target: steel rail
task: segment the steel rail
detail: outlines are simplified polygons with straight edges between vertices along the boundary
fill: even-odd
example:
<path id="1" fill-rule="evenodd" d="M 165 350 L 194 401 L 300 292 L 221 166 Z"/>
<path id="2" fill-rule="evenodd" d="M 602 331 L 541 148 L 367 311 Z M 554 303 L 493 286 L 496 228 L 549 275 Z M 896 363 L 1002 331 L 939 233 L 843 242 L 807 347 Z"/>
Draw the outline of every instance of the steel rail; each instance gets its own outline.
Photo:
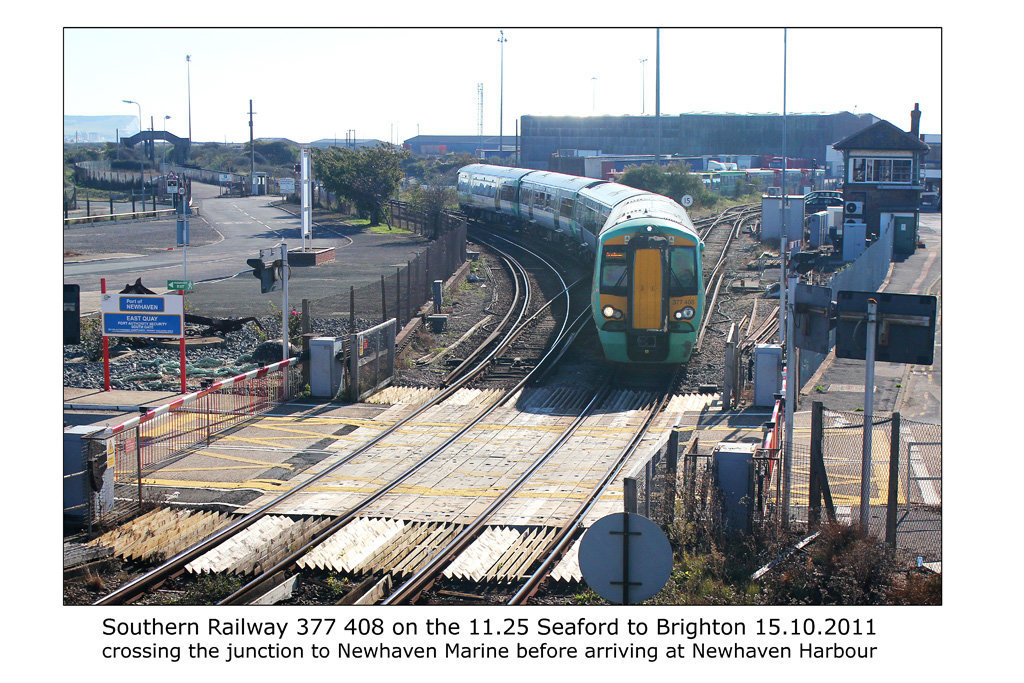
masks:
<path id="1" fill-rule="evenodd" d="M 575 539 L 584 521 L 596 505 L 604 492 L 611 484 L 640 445 L 656 418 L 664 409 L 672 395 L 680 371 L 678 367 L 671 377 L 661 399 L 657 402 L 629 442 L 623 449 L 605 475 L 594 487 L 574 514 L 563 526 L 551 541 L 545 558 L 524 584 L 509 601 L 507 605 L 522 605 L 535 595 L 541 584 Z"/>
<path id="2" fill-rule="evenodd" d="M 413 602 L 421 593 L 432 585 L 444 567 L 452 561 L 474 541 L 482 528 L 494 513 L 504 505 L 506 501 L 522 488 L 538 469 L 548 461 L 569 439 L 592 413 L 593 409 L 610 393 L 610 375 L 597 390 L 572 423 L 563 431 L 552 445 L 525 470 L 468 525 L 461 530 L 446 546 L 436 551 L 429 561 L 381 602 L 382 606 Z"/>
<path id="3" fill-rule="evenodd" d="M 134 600 L 144 593 L 182 570 L 187 564 L 215 546 L 247 528 L 266 515 L 276 506 L 328 476 L 384 439 L 429 408 L 447 399 L 468 382 L 479 368 L 467 375 L 459 381 L 444 389 L 437 395 L 351 453 L 315 476 L 263 505 L 239 519 L 163 562 L 157 567 L 116 589 L 93 603 L 99 605 L 125 604 Z"/>
<path id="4" fill-rule="evenodd" d="M 502 351 L 540 315 L 564 294 L 566 298 L 566 314 L 563 318 L 561 328 L 556 335 L 556 339 L 562 338 L 569 323 L 569 313 L 571 302 L 569 291 L 586 279 L 581 278 L 567 285 L 559 270 L 546 259 L 522 244 L 479 228 L 492 237 L 507 243 L 527 253 L 545 265 L 555 274 L 562 286 L 562 291 L 550 299 L 527 319 L 509 333 L 505 340 L 499 348 L 498 352 Z M 490 242 L 479 240 L 484 244 L 497 251 L 504 253 Z"/>
<path id="5" fill-rule="evenodd" d="M 300 558 L 316 546 L 322 543 L 353 519 L 368 506 L 395 488 L 449 447 L 504 403 L 507 398 L 513 396 L 524 387 L 531 377 L 560 343 L 566 342 L 567 335 L 563 335 L 556 342 L 537 366 L 514 386 L 505 392 L 505 397 L 487 407 L 469 423 L 454 434 L 415 464 L 397 477 L 348 510 L 325 527 L 302 546 L 218 603 L 220 605 L 233 605 L 244 604 L 281 571 L 292 565 Z M 574 321 L 574 325 L 590 311 L 585 311 Z"/>
<path id="6" fill-rule="evenodd" d="M 525 270 L 522 265 L 500 250 L 496 250 L 512 275 L 515 289 L 513 297 L 513 301 L 505 315 L 490 335 L 453 370 L 442 379 L 442 386 L 447 386 L 452 381 L 459 378 L 464 369 L 470 366 L 483 354 L 485 349 L 498 337 L 508 324 L 510 319 L 518 304 L 523 304 L 513 325 L 513 330 L 521 322 L 529 306 L 532 294 L 532 290 Z M 512 334 L 511 329 L 503 341 L 486 357 L 485 362 L 492 360 L 511 340 Z M 525 294 L 520 297 L 520 276 Z M 482 364 L 477 366 L 471 374 L 474 375 L 482 368 Z"/>

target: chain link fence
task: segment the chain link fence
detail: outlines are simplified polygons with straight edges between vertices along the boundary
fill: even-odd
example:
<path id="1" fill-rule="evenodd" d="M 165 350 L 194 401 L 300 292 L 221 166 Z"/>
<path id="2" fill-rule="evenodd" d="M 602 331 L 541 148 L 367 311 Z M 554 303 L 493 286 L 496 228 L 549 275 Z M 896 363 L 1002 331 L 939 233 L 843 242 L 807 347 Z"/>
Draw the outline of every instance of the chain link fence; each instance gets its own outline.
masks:
<path id="1" fill-rule="evenodd" d="M 395 318 L 400 329 L 417 315 L 421 306 L 432 298 L 432 284 L 434 280 L 447 280 L 466 259 L 466 222 L 446 214 L 442 217 L 442 227 L 436 238 L 422 251 L 404 265 L 381 273 L 380 280 L 357 288 L 353 287 L 313 300 L 313 309 L 316 316 L 330 318 L 357 318 L 362 320 L 379 321 Z M 407 213 L 401 220 L 413 220 Z M 416 224 L 423 230 L 423 222 Z"/>
<path id="2" fill-rule="evenodd" d="M 901 558 L 914 562 L 940 562 L 942 553 L 941 456 L 941 426 L 902 419 L 897 413 L 889 417 L 875 415 L 871 423 L 871 468 L 869 484 L 868 530 L 871 535 L 889 542 Z M 861 412 L 823 411 L 821 449 L 826 480 L 821 483 L 821 496 L 830 495 L 837 523 L 859 524 L 859 515 L 865 419 Z M 809 507 L 815 494 L 811 475 L 811 448 L 794 443 L 791 506 L 791 520 L 807 523 L 814 513 Z"/>

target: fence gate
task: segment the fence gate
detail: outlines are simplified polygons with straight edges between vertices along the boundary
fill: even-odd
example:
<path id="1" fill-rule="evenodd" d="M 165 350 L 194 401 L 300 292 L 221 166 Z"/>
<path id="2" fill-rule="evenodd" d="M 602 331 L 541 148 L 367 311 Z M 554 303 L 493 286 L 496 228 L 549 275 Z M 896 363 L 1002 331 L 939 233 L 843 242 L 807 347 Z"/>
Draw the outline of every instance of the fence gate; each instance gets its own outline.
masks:
<path id="1" fill-rule="evenodd" d="M 351 400 L 360 401 L 391 382 L 394 374 L 395 356 L 396 319 L 392 318 L 367 330 L 353 334 L 350 346 L 350 382 Z"/>
<path id="2" fill-rule="evenodd" d="M 902 463 L 905 497 L 900 508 L 896 530 L 897 547 L 912 559 L 920 557 L 923 562 L 940 562 L 942 558 L 942 512 L 941 441 L 908 440 L 904 443 L 906 462 Z M 919 432 L 925 425 L 914 425 Z M 938 427 L 932 427 L 932 431 L 938 431 Z"/>

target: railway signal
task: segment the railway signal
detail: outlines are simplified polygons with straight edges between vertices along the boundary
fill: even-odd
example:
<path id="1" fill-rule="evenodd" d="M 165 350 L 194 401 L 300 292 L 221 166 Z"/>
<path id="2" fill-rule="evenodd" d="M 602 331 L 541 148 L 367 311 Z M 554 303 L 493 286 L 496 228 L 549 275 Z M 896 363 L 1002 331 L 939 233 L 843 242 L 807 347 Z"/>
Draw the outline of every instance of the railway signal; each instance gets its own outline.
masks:
<path id="1" fill-rule="evenodd" d="M 270 264 L 265 263 L 262 258 L 253 258 L 246 261 L 247 265 L 253 268 L 253 274 L 261 283 L 261 293 L 268 293 L 276 289 L 278 280 L 277 274 L 281 267 L 281 261 L 275 261 Z"/>

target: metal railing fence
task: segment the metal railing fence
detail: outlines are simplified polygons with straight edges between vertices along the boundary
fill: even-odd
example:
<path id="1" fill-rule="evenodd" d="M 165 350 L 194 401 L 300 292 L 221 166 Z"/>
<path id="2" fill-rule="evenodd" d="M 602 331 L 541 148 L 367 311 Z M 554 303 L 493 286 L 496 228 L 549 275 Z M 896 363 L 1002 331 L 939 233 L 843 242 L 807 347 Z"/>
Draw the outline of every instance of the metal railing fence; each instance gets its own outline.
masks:
<path id="1" fill-rule="evenodd" d="M 198 445 L 210 442 L 211 437 L 241 425 L 288 400 L 301 381 L 296 368 L 296 357 L 214 383 L 208 388 L 182 397 L 137 417 L 107 428 L 88 438 L 88 452 L 107 454 L 107 467 L 113 470 L 113 483 L 115 487 L 115 511 L 126 506 L 140 506 L 146 499 L 144 480 L 147 474 L 185 454 Z M 105 510 L 95 509 L 96 517 L 102 517 Z"/>

